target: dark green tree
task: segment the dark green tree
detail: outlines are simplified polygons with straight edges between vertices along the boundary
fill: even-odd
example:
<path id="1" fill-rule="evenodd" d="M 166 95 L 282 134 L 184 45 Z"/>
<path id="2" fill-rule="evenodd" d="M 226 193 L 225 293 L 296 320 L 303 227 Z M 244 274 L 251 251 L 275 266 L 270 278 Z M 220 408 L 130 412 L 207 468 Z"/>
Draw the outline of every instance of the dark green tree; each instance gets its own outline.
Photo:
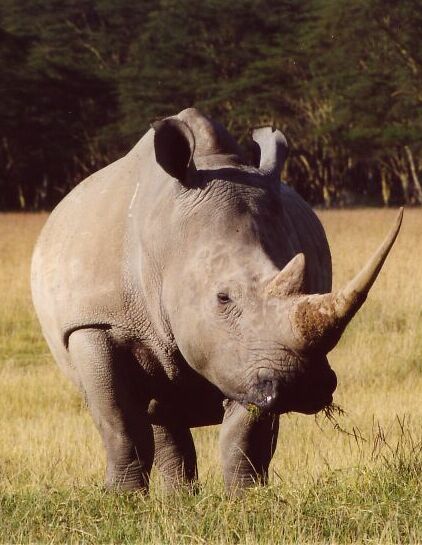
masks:
<path id="1" fill-rule="evenodd" d="M 422 53 L 419 36 L 422 25 L 422 6 L 419 1 L 343 0 L 205 0 L 198 4 L 187 0 L 62 0 L 3 0 L 0 7 L 0 208 L 50 208 L 80 179 L 121 155 L 137 141 L 154 118 L 173 114 L 193 104 L 223 122 L 246 147 L 250 141 L 248 133 L 251 127 L 270 122 L 286 131 L 291 151 L 284 175 L 310 202 L 328 205 L 355 202 L 358 194 L 361 203 L 422 203 Z"/>

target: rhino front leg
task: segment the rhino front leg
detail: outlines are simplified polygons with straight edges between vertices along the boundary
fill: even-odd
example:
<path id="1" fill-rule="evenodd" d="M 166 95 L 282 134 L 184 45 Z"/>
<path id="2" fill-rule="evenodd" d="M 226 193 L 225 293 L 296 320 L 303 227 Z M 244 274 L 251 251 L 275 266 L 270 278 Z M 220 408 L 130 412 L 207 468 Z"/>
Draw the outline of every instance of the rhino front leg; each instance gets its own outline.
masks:
<path id="1" fill-rule="evenodd" d="M 175 422 L 167 425 L 153 425 L 155 448 L 154 464 L 160 472 L 163 479 L 165 490 L 170 491 L 182 486 L 193 486 L 197 479 L 197 471 L 196 454 L 192 436 L 189 428 L 178 425 Z"/>
<path id="2" fill-rule="evenodd" d="M 235 495 L 241 493 L 243 489 L 259 484 L 265 484 L 268 479 L 268 472 L 269 464 L 275 451 L 277 441 L 279 424 L 279 417 L 271 414 L 259 415 L 250 412 L 242 405 L 234 401 L 225 401 L 225 413 L 220 434 L 220 449 L 225 486 L 228 492 Z"/>
<path id="3" fill-rule="evenodd" d="M 85 395 L 88 407 L 102 438 L 106 450 L 107 460 L 106 483 L 108 487 L 126 490 L 137 489 L 147 490 L 154 452 L 154 442 L 152 430 L 146 411 L 146 404 L 139 392 L 134 391 L 133 364 L 130 360 L 130 356 L 114 346 L 107 331 L 92 329 L 84 329 L 73 332 L 69 339 L 69 350 L 72 362 L 78 372 L 81 386 Z"/>

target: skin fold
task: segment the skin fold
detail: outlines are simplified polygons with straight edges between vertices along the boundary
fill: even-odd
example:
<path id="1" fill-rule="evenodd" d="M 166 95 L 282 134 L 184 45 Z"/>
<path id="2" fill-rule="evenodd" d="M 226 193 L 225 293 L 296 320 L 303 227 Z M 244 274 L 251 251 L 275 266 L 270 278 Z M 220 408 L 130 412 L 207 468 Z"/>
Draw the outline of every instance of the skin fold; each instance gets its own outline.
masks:
<path id="1" fill-rule="evenodd" d="M 397 235 L 401 219 L 369 263 L 342 291 L 331 293 L 331 256 L 323 228 L 310 207 L 290 188 L 278 180 L 288 149 L 283 134 L 268 127 L 253 132 L 257 163 L 248 165 L 238 145 L 223 127 L 192 108 L 156 123 L 126 156 L 82 181 L 53 211 L 38 240 L 32 261 L 32 288 L 34 304 L 48 345 L 58 365 L 84 396 L 107 453 L 106 483 L 111 488 L 147 490 L 152 463 L 159 469 L 167 490 L 182 485 L 194 486 L 197 479 L 196 455 L 190 428 L 221 423 L 220 448 L 226 490 L 235 495 L 251 485 L 267 482 L 269 465 L 277 443 L 279 415 L 292 410 L 312 414 L 330 404 L 337 381 L 326 357 L 355 313 L 362 304 Z"/>

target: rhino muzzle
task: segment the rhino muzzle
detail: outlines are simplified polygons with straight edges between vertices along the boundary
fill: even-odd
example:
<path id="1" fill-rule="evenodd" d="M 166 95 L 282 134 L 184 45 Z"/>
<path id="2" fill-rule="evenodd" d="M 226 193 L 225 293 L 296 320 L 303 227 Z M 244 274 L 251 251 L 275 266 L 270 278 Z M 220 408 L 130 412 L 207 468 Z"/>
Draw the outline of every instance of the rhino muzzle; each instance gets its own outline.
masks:
<path id="1" fill-rule="evenodd" d="M 293 411 L 312 414 L 321 410 L 332 402 L 332 397 L 337 385 L 336 375 L 329 365 L 327 360 L 324 356 L 318 361 L 307 362 L 302 365 L 298 364 L 295 369 L 290 370 L 264 369 L 259 369 L 255 380 L 244 399 L 242 403 L 254 405 L 265 411 L 280 414 Z"/>

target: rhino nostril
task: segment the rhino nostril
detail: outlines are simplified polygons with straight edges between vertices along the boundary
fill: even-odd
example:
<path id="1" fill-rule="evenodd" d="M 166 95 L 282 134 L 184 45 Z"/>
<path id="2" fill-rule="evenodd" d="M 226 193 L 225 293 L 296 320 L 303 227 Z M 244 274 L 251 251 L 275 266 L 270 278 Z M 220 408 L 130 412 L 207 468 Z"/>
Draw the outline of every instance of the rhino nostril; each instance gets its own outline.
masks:
<path id="1" fill-rule="evenodd" d="M 262 390 L 265 394 L 265 392 L 272 393 L 273 389 L 273 381 L 271 380 L 266 380 L 262 382 Z"/>
<path id="2" fill-rule="evenodd" d="M 266 379 L 259 382 L 257 386 L 258 400 L 259 405 L 266 408 L 270 408 L 275 403 L 278 396 L 278 381 L 274 379 Z"/>
<path id="3" fill-rule="evenodd" d="M 318 375 L 317 373 L 316 379 L 321 385 L 324 389 L 332 393 L 334 392 L 337 386 L 337 378 L 335 372 L 329 367 L 323 369 Z"/>
<path id="4" fill-rule="evenodd" d="M 329 385 L 329 387 L 332 393 L 336 390 L 337 384 L 337 378 L 335 372 L 330 369 L 331 372 L 330 373 L 328 381 Z"/>

